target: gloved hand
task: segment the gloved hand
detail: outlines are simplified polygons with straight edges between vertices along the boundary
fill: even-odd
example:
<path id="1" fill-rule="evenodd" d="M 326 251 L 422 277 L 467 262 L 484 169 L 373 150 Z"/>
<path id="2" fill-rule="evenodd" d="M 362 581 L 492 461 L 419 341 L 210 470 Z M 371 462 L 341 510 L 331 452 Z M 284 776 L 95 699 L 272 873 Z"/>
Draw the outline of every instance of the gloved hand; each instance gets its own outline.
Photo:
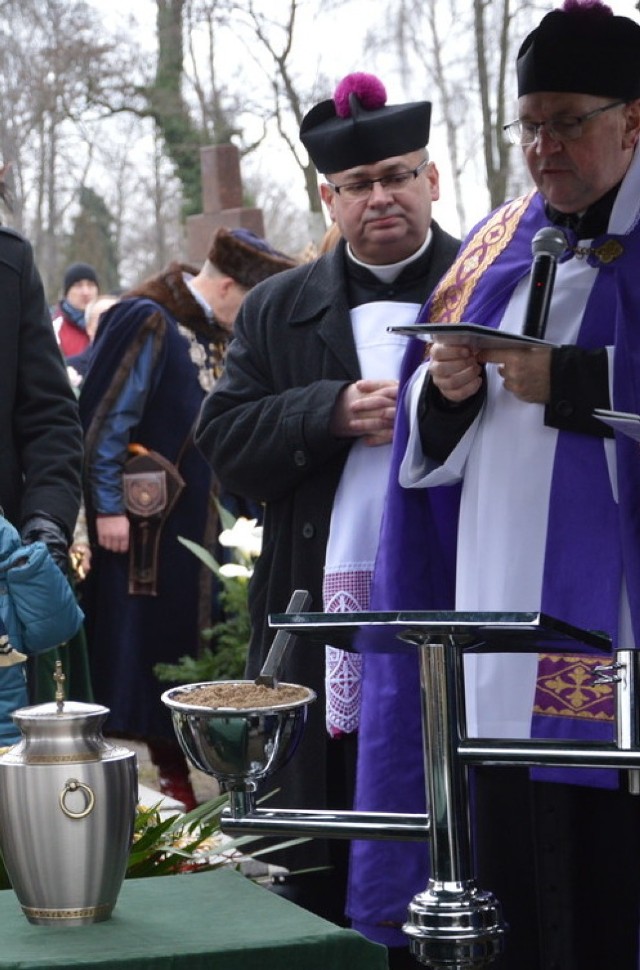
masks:
<path id="1" fill-rule="evenodd" d="M 28 544 L 38 541 L 44 542 L 48 549 L 54 561 L 65 575 L 67 575 L 69 562 L 69 542 L 62 527 L 53 519 L 44 513 L 38 512 L 25 522 L 21 530 L 21 537 L 24 544 Z"/>

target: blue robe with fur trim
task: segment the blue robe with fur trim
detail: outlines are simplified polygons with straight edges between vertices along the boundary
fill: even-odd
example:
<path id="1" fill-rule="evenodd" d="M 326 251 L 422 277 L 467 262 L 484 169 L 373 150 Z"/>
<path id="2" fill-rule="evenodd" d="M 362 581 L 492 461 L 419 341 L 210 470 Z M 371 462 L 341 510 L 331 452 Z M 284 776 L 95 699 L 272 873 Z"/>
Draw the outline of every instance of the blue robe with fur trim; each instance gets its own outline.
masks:
<path id="1" fill-rule="evenodd" d="M 175 663 L 183 655 L 197 655 L 201 642 L 201 631 L 212 624 L 213 576 L 178 539 L 179 535 L 211 548 L 214 535 L 211 471 L 189 437 L 205 394 L 200 378 L 202 370 L 212 376 L 221 363 L 224 337 L 219 327 L 210 321 L 183 281 L 181 267 L 173 266 L 132 297 L 116 304 L 103 319 L 94 346 L 91 365 L 82 388 L 79 404 L 86 436 L 85 495 L 93 549 L 92 568 L 84 584 L 83 599 L 96 701 L 111 708 L 106 728 L 112 733 L 149 738 L 174 737 L 169 714 L 159 698 L 166 686 L 153 675 L 156 663 Z M 112 451 L 112 462 L 120 473 L 128 442 L 136 442 L 176 463 L 182 453 L 179 467 L 186 486 L 164 525 L 158 556 L 158 596 L 128 594 L 129 556 L 106 551 L 95 544 L 96 496 L 100 494 L 100 476 L 95 465 L 96 450 L 109 413 L 127 387 L 127 382 L 142 356 L 150 356 L 150 367 L 142 368 L 148 386 L 128 391 L 137 399 L 139 421 Z"/>

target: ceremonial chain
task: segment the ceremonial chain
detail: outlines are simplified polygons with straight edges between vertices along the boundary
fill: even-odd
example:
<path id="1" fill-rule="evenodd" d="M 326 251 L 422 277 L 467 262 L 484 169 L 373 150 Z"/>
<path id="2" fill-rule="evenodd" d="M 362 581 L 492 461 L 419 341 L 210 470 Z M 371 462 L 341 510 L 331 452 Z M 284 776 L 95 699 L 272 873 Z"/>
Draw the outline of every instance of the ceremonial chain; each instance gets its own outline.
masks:
<path id="1" fill-rule="evenodd" d="M 624 248 L 618 240 L 614 239 L 609 239 L 604 243 L 598 247 L 572 246 L 567 247 L 577 259 L 584 259 L 590 257 L 594 257 L 600 264 L 607 265 L 613 262 L 623 254 Z"/>

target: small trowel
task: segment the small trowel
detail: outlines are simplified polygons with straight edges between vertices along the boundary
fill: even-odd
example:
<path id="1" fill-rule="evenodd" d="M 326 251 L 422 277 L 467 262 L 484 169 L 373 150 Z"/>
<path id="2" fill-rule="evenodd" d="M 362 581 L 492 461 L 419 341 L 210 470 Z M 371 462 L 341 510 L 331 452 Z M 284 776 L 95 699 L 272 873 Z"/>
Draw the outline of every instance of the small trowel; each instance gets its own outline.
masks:
<path id="1" fill-rule="evenodd" d="M 296 634 L 290 631 L 278 630 L 270 647 L 260 673 L 255 679 L 255 684 L 276 688 L 286 653 L 296 638 Z M 290 614 L 304 612 L 311 603 L 311 594 L 305 590 L 295 590 L 288 604 L 286 612 Z"/>

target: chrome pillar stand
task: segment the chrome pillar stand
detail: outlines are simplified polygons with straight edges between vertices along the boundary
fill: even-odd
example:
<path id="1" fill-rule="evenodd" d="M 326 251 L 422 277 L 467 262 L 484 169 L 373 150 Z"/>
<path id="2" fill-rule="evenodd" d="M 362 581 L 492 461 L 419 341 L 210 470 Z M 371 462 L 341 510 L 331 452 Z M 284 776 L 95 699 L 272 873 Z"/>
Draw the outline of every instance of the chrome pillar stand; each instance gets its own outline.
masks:
<path id="1" fill-rule="evenodd" d="M 611 645 L 608 636 L 579 629 L 539 613 L 356 613 L 352 614 L 281 614 L 270 618 L 271 625 L 323 646 L 327 642 L 350 650 L 357 635 L 372 633 L 369 647 L 387 652 L 412 648 L 388 642 L 394 637 L 412 644 L 419 652 L 421 676 L 423 739 L 428 816 L 399 814 L 258 809 L 254 803 L 254 780 L 264 780 L 273 769 L 282 732 L 267 728 L 272 715 L 237 712 L 216 713 L 182 703 L 173 704 L 174 725 L 185 754 L 199 767 L 218 778 L 224 790 L 230 791 L 230 809 L 222 814 L 221 829 L 236 834 L 279 835 L 290 834 L 342 838 L 431 840 L 431 872 L 426 889 L 411 901 L 405 928 L 414 957 L 434 970 L 471 970 L 490 964 L 504 947 L 506 928 L 498 900 L 478 887 L 474 875 L 467 772 L 470 765 L 551 765 L 571 767 L 613 767 L 628 770 L 631 791 L 640 791 L 640 707 L 637 688 L 640 684 L 640 651 L 619 650 L 615 663 L 600 667 L 599 678 L 616 685 L 617 741 L 602 744 L 474 739 L 466 739 L 462 651 L 502 652 L 610 653 Z M 244 748 L 245 768 L 231 771 L 223 758 L 220 766 L 217 748 L 225 749 L 229 722 L 243 721 L 246 737 L 261 736 L 265 762 L 256 769 Z"/>
<path id="2" fill-rule="evenodd" d="M 618 738 L 616 744 L 588 745 L 553 742 L 467 740 L 464 704 L 463 651 L 609 653 L 612 647 L 607 635 L 585 631 L 539 613 L 494 614 L 434 613 L 354 614 L 279 615 L 271 618 L 272 626 L 288 629 L 321 645 L 327 642 L 349 649 L 356 636 L 368 630 L 376 636 L 383 632 L 416 645 L 420 656 L 424 757 L 431 846 L 431 873 L 426 890 L 411 900 L 405 930 L 415 959 L 434 970 L 471 970 L 489 965 L 504 950 L 507 927 L 503 919 L 500 904 L 493 894 L 479 888 L 474 877 L 467 770 L 470 764 L 592 766 L 634 769 L 628 772 L 633 782 L 640 776 L 640 726 L 636 686 L 640 681 L 639 655 L 634 651 L 619 651 L 616 664 L 601 667 L 600 677 L 616 684 Z M 340 813 L 339 822 L 344 825 L 352 812 Z M 393 834 L 377 836 L 394 838 Z"/>
<path id="3" fill-rule="evenodd" d="M 479 889 L 473 873 L 467 770 L 458 752 L 458 743 L 465 733 L 462 656 L 454 635 L 428 638 L 419 646 L 421 675 L 422 710 L 427 797 L 431 812 L 431 877 L 426 890 L 414 898 L 409 907 L 408 919 L 403 928 L 409 939 L 411 952 L 420 962 L 432 967 L 472 968 L 485 966 L 503 951 L 506 928 L 500 904 L 493 894 Z M 469 642 L 464 633 L 462 642 Z"/>

